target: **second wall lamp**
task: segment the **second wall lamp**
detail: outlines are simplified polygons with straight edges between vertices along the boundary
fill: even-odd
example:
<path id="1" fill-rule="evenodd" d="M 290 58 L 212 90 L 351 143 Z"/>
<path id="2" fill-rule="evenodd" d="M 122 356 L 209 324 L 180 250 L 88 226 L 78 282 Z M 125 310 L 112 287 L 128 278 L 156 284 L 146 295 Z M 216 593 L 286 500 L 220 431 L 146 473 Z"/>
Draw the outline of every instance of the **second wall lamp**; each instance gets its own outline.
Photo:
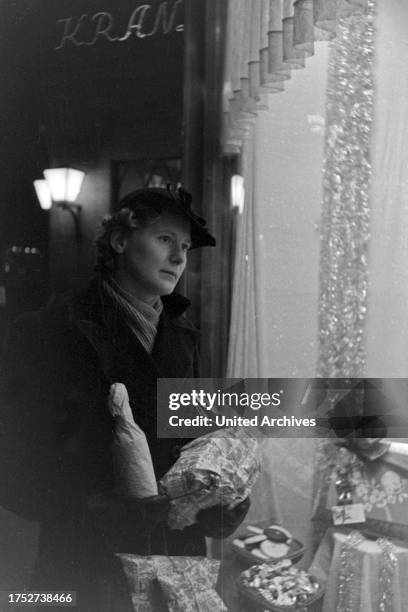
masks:
<path id="1" fill-rule="evenodd" d="M 50 209 L 54 203 L 59 207 L 69 212 L 72 216 L 74 221 L 77 241 L 80 241 L 79 216 L 82 206 L 75 202 L 80 192 L 85 173 L 79 170 L 71 168 L 53 168 L 44 170 L 44 179 L 34 181 L 34 185 L 41 208 L 45 210 Z"/>

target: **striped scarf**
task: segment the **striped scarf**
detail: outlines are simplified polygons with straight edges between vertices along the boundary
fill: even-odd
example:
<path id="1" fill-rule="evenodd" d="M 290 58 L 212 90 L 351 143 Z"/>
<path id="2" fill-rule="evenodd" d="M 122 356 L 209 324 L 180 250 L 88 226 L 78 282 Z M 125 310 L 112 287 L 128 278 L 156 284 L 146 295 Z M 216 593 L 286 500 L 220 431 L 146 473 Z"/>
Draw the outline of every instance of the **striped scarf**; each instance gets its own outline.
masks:
<path id="1" fill-rule="evenodd" d="M 103 281 L 103 288 L 119 307 L 124 315 L 127 324 L 148 353 L 152 352 L 161 313 L 163 309 L 163 305 L 160 297 L 152 306 L 140 300 L 122 288 L 118 284 L 112 277 Z"/>

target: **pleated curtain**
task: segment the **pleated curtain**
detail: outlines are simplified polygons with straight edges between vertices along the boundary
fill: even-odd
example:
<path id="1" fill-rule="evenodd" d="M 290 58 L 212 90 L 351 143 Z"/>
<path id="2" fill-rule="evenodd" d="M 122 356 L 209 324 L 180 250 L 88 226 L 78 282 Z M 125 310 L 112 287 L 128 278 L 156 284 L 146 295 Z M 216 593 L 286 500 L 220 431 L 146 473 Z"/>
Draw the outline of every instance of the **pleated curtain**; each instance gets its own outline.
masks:
<path id="1" fill-rule="evenodd" d="M 314 42 L 335 38 L 337 22 L 339 18 L 367 10 L 367 0 L 229 0 L 228 10 L 225 81 L 224 88 L 224 121 L 223 140 L 224 152 L 240 152 L 243 141 L 248 134 L 259 109 L 268 107 L 268 94 L 283 91 L 285 81 L 290 79 L 292 70 L 304 67 L 307 58 L 314 54 Z"/>

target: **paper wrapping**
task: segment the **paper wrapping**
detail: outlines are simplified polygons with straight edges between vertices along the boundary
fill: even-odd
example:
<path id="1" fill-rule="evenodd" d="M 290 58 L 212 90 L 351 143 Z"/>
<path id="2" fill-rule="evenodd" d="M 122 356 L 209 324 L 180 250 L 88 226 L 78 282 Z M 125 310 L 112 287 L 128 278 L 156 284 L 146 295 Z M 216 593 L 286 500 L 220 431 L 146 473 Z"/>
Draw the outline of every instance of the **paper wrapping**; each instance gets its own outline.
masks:
<path id="1" fill-rule="evenodd" d="M 120 562 L 124 573 L 126 577 L 133 612 L 168 612 L 168 608 L 164 596 L 159 588 L 156 576 L 156 556 L 145 557 L 131 554 L 118 554 L 116 555 Z"/>
<path id="2" fill-rule="evenodd" d="M 169 612 L 223 612 L 227 610 L 222 600 L 215 590 L 219 569 L 220 561 L 204 558 L 171 557 L 162 560 L 157 569 L 157 579 L 167 602 Z"/>
<path id="3" fill-rule="evenodd" d="M 215 590 L 220 565 L 219 561 L 202 557 L 162 556 L 157 555 L 146 557 L 128 554 L 118 554 L 129 588 L 133 612 L 215 612 L 226 612 L 227 608 Z"/>
<path id="4" fill-rule="evenodd" d="M 144 433 L 134 421 L 126 387 L 121 383 L 113 383 L 110 388 L 108 403 L 109 410 L 114 418 L 114 425 L 112 451 L 115 485 L 117 492 L 121 497 L 130 498 L 145 498 L 159 494 L 149 447 Z"/>
<path id="5" fill-rule="evenodd" d="M 161 489 L 172 499 L 168 520 L 169 526 L 173 529 L 182 529 L 194 523 L 198 512 L 202 509 L 221 504 L 232 508 L 245 499 L 249 494 L 260 472 L 260 463 L 258 455 L 258 442 L 242 429 L 231 429 L 222 430 L 200 437 L 183 447 L 178 460 L 160 482 Z"/>

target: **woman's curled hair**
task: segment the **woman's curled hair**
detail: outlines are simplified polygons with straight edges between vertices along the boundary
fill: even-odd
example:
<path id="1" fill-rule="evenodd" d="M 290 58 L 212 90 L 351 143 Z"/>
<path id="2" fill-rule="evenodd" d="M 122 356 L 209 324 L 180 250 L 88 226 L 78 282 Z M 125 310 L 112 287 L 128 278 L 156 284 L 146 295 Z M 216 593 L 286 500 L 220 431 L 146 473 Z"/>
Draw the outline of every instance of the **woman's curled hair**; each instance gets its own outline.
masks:
<path id="1" fill-rule="evenodd" d="M 104 275 L 113 273 L 116 267 L 116 262 L 118 255 L 111 245 L 111 241 L 112 235 L 119 231 L 123 237 L 128 237 L 134 229 L 148 226 L 160 217 L 163 213 L 180 214 L 174 208 L 171 201 L 164 197 L 159 193 L 152 191 L 147 194 L 145 189 L 145 193 L 135 192 L 135 197 L 132 192 L 122 200 L 122 208 L 110 215 L 104 217 L 101 227 L 95 242 L 97 250 L 97 257 L 95 270 Z"/>

